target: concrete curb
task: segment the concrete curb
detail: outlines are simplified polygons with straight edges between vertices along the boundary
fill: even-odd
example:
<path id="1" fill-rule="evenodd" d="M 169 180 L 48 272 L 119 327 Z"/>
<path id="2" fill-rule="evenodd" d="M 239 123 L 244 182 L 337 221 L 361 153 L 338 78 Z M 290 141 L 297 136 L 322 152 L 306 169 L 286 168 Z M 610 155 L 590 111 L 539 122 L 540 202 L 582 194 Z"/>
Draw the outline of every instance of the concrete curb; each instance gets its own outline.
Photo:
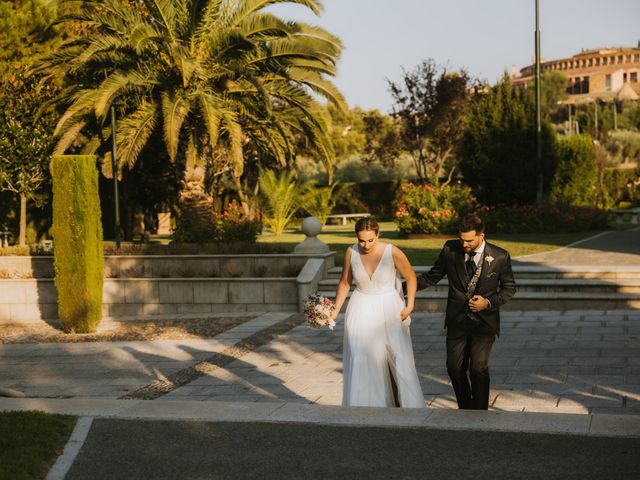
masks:
<path id="1" fill-rule="evenodd" d="M 76 425 L 62 453 L 46 476 L 45 480 L 63 480 L 71 467 L 86 439 L 94 419 L 90 417 L 80 417 L 77 421 Z"/>
<path id="2" fill-rule="evenodd" d="M 640 415 L 569 414 L 529 412 L 483 411 L 465 411 L 428 408 L 422 409 L 403 409 L 364 407 L 345 407 L 295 403 L 268 403 L 146 400 L 76 399 L 1 398 L 0 411 L 38 410 L 52 413 L 92 417 L 138 420 L 184 420 L 210 422 L 246 422 L 303 423 L 328 425 L 426 428 L 444 430 L 494 431 L 560 434 L 601 437 L 640 437 Z"/>

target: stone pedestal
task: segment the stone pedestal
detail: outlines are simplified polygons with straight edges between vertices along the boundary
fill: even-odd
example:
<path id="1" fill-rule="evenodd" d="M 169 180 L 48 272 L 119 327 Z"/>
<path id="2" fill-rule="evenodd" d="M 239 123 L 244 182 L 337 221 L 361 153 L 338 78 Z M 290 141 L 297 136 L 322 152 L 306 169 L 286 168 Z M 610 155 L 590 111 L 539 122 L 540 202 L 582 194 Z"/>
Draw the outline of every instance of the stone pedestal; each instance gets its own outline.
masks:
<path id="1" fill-rule="evenodd" d="M 301 231 L 306 235 L 306 239 L 295 247 L 294 253 L 299 254 L 320 254 L 329 252 L 329 246 L 318 239 L 317 236 L 322 230 L 322 223 L 315 217 L 308 217 L 303 220 L 301 227 Z"/>

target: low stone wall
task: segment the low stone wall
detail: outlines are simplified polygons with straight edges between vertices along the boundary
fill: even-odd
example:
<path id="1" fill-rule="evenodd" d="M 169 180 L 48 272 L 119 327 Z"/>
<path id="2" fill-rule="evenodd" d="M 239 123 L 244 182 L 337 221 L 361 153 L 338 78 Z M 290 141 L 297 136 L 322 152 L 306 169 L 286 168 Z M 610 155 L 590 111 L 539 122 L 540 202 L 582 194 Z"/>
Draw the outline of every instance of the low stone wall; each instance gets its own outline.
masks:
<path id="1" fill-rule="evenodd" d="M 295 277 L 302 269 L 308 258 L 326 258 L 327 254 L 312 255 L 292 254 L 254 254 L 250 255 L 173 255 L 105 256 L 105 278 L 198 278 Z M 0 278 L 54 278 L 54 272 L 52 256 L 0 256 Z"/>
<path id="2" fill-rule="evenodd" d="M 259 266 L 282 272 L 289 268 L 293 275 L 283 276 L 248 277 L 137 278 L 105 278 L 103 293 L 103 316 L 113 318 L 160 315 L 258 311 L 299 311 L 302 296 L 317 290 L 319 280 L 326 276 L 329 269 L 333 267 L 334 252 L 313 257 L 306 255 L 249 256 L 245 258 L 236 256 L 179 256 L 183 258 L 135 258 L 119 257 L 111 262 L 118 269 L 134 267 L 150 273 L 157 268 L 180 268 L 179 261 L 185 262 L 195 270 L 198 261 L 202 263 L 200 271 L 204 274 L 211 266 L 250 270 Z M 23 323 L 57 318 L 57 294 L 53 278 L 13 278 L 0 280 L 0 323 Z M 32 257 L 37 259 L 33 264 L 39 272 L 44 272 L 48 265 L 40 259 L 48 257 Z M 294 267 L 299 264 L 297 273 Z"/>

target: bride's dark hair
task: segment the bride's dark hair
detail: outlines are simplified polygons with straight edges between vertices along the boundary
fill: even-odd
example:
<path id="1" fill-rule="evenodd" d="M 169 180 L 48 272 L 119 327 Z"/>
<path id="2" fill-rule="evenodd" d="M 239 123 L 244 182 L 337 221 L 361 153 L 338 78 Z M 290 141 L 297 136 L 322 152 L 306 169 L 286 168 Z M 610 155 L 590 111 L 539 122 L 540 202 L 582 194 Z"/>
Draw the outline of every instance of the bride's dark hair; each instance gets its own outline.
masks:
<path id="1" fill-rule="evenodd" d="M 362 231 L 374 231 L 378 236 L 379 232 L 379 225 L 377 221 L 374 217 L 369 216 L 361 219 L 356 222 L 355 227 L 355 232 L 356 234 Z"/>

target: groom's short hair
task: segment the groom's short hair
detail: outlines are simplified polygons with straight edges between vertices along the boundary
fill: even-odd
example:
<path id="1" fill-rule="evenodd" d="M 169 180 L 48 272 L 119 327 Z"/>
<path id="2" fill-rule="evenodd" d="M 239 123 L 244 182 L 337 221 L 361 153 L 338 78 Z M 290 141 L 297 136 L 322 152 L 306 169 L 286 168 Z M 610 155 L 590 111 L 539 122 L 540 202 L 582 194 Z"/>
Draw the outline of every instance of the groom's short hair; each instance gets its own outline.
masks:
<path id="1" fill-rule="evenodd" d="M 463 217 L 459 224 L 458 230 L 460 233 L 474 231 L 478 234 L 484 233 L 485 227 L 483 220 L 479 216 L 475 214 L 470 214 L 464 217 Z"/>

